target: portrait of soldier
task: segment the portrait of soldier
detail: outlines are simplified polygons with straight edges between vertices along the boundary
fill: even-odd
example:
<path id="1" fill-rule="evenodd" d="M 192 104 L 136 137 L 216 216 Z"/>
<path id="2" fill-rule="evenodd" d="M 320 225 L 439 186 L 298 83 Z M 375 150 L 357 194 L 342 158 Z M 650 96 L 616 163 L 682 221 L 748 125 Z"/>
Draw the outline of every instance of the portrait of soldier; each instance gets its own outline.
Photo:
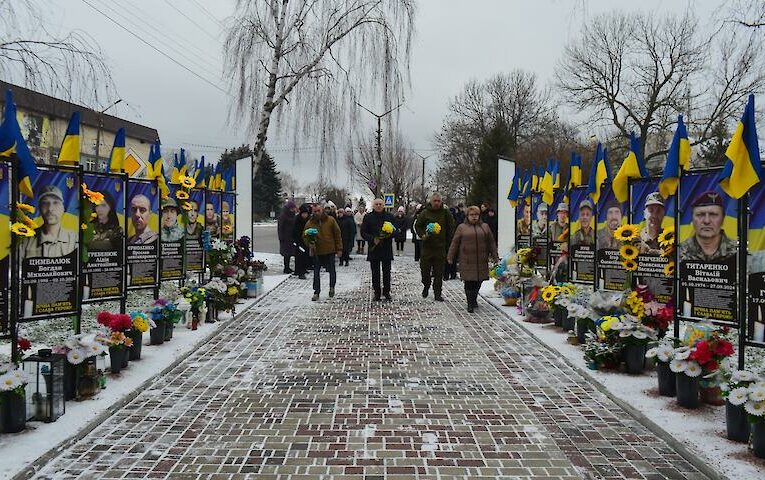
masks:
<path id="1" fill-rule="evenodd" d="M 621 225 L 623 214 L 621 206 L 614 199 L 605 204 L 606 212 L 606 229 L 601 229 L 598 233 L 598 248 L 611 249 L 619 249 L 621 245 L 619 241 L 614 238 L 614 231 Z"/>
<path id="2" fill-rule="evenodd" d="M 556 212 L 556 217 L 554 221 L 550 222 L 550 229 L 551 241 L 556 242 L 564 242 L 567 240 L 569 224 L 569 209 L 566 203 L 561 202 L 557 205 Z"/>
<path id="3" fill-rule="evenodd" d="M 214 237 L 219 236 L 220 232 L 220 217 L 215 211 L 214 204 L 211 202 L 207 202 L 205 210 L 205 229 Z"/>
<path id="4" fill-rule="evenodd" d="M 727 237 L 722 227 L 725 216 L 723 201 L 720 193 L 713 191 L 705 191 L 698 196 L 692 204 L 692 223 L 694 231 L 692 236 L 681 243 L 678 248 L 680 261 L 702 261 L 725 260 L 736 254 L 736 242 Z"/>
<path id="5" fill-rule="evenodd" d="M 546 203 L 542 202 L 537 206 L 536 219 L 534 223 L 532 228 L 533 232 L 533 236 L 539 238 L 546 237 L 547 233 L 548 223 L 548 207 Z"/>
<path id="6" fill-rule="evenodd" d="M 176 201 L 172 198 L 162 200 L 162 209 L 161 213 L 162 223 L 162 229 L 161 242 L 176 242 L 180 240 L 184 237 L 184 233 L 183 229 L 179 224 L 178 219 L 179 209 Z"/>
<path id="7" fill-rule="evenodd" d="M 595 244 L 595 235 L 593 225 L 593 203 L 588 199 L 583 199 L 579 205 L 579 216 L 580 228 L 573 236 L 571 240 L 571 245 L 574 246 L 582 246 L 580 245 L 591 246 Z"/>
<path id="8" fill-rule="evenodd" d="M 20 259 L 37 257 L 50 258 L 62 257 L 71 254 L 78 246 L 78 233 L 63 227 L 62 223 L 65 209 L 62 191 L 54 185 L 49 185 L 42 188 L 37 199 L 40 216 L 42 217 L 43 223 L 36 231 L 35 236 L 23 238 L 20 243 Z"/>
<path id="9" fill-rule="evenodd" d="M 222 205 L 221 213 L 222 223 L 222 229 L 223 233 L 229 235 L 233 233 L 233 220 L 230 214 L 230 207 L 229 202 L 223 200 Z"/>
<path id="10" fill-rule="evenodd" d="M 642 254 L 650 254 L 659 255 L 662 251 L 658 238 L 662 231 L 662 223 L 666 213 L 664 200 L 659 192 L 652 192 L 646 198 L 644 212 L 645 226 L 641 231 L 639 237 L 640 242 L 638 251 Z"/>
<path id="11" fill-rule="evenodd" d="M 128 244 L 149 244 L 155 242 L 158 238 L 158 233 L 152 230 L 149 224 L 151 216 L 151 203 L 148 197 L 142 194 L 136 194 L 130 201 L 130 221 L 132 222 L 135 232 L 128 240 Z"/>
<path id="12" fill-rule="evenodd" d="M 517 231 L 518 235 L 530 235 L 531 231 L 531 206 L 524 201 L 522 208 L 523 208 L 523 218 L 518 220 L 517 225 Z"/>
<path id="13" fill-rule="evenodd" d="M 185 235 L 187 239 L 193 239 L 200 240 L 202 232 L 204 229 L 202 225 L 198 222 L 199 212 L 199 202 L 192 200 L 187 201 L 191 205 L 191 209 L 187 211 L 188 222 L 185 228 Z"/>

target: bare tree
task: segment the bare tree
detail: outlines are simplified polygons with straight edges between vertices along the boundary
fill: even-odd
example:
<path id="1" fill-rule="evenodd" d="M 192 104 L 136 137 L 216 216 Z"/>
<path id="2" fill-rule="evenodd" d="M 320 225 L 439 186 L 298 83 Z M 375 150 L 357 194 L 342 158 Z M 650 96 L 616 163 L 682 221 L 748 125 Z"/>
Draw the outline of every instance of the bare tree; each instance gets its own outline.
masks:
<path id="1" fill-rule="evenodd" d="M 62 34 L 51 33 L 45 26 L 47 19 L 43 9 L 32 0 L 0 0 L 0 76 L 10 82 L 17 83 L 45 93 L 98 108 L 105 102 L 114 100 L 114 86 L 109 69 L 97 44 L 86 32 L 74 31 Z"/>
<path id="2" fill-rule="evenodd" d="M 733 22 L 741 26 L 750 28 L 761 29 L 765 26 L 765 4 L 760 0 L 734 0 L 728 4 L 728 21 Z"/>
<path id="3" fill-rule="evenodd" d="M 566 101 L 577 109 L 590 113 L 592 126 L 609 126 L 624 142 L 632 129 L 640 135 L 646 159 L 663 156 L 667 150 L 667 142 L 650 142 L 651 135 L 664 140 L 672 131 L 678 113 L 685 113 L 693 146 L 711 140 L 714 125 L 735 118 L 749 93 L 760 91 L 765 85 L 765 72 L 759 67 L 761 43 L 757 38 L 724 31 L 704 36 L 697 20 L 689 11 L 682 15 L 658 18 L 654 14 L 613 12 L 596 17 L 584 27 L 579 39 L 567 47 L 556 72 L 557 83 Z"/>
<path id="4" fill-rule="evenodd" d="M 272 115 L 276 112 L 278 121 L 281 115 L 291 114 L 289 124 L 294 129 L 295 139 L 317 135 L 321 141 L 321 166 L 325 167 L 325 150 L 334 143 L 336 133 L 357 114 L 355 99 L 373 99 L 387 105 L 403 99 L 403 92 L 407 79 L 416 0 L 248 0 L 237 0 L 235 13 L 225 41 L 225 66 L 237 96 L 231 113 L 246 120 L 251 132 L 256 134 L 254 145 L 255 162 L 259 160 L 267 141 Z"/>
<path id="5" fill-rule="evenodd" d="M 281 171 L 278 175 L 280 179 L 282 187 L 282 191 L 289 197 L 293 198 L 300 189 L 300 185 L 297 179 L 290 173 L 285 171 Z"/>

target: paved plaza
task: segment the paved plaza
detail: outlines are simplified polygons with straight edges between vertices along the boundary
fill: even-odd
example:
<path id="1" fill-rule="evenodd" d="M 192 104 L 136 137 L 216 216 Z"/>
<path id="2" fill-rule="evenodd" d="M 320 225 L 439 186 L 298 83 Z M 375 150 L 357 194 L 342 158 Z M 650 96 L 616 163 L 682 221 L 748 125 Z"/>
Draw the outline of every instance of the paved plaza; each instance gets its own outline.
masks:
<path id="1" fill-rule="evenodd" d="M 338 268 L 340 279 L 336 298 L 326 299 L 326 282 L 321 302 L 311 302 L 311 280 L 289 279 L 246 313 L 238 317 L 208 343 L 149 386 L 122 409 L 45 465 L 36 478 L 307 479 L 311 478 L 366 479 L 532 478 L 567 479 L 699 479 L 705 477 L 670 447 L 593 387 L 577 372 L 482 299 L 475 314 L 466 313 L 461 281 L 445 282 L 445 303 L 421 299 L 417 266 L 410 257 L 394 261 L 393 302 L 373 302 L 367 264 L 359 257 L 348 267 Z"/>

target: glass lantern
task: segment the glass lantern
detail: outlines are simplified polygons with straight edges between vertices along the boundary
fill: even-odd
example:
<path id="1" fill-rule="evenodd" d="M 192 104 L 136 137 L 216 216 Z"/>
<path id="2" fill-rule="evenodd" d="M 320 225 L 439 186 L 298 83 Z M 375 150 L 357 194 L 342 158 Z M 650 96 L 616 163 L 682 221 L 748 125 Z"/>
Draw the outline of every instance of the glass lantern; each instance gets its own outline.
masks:
<path id="1" fill-rule="evenodd" d="M 66 356 L 62 354 L 53 354 L 50 349 L 40 349 L 36 355 L 32 355 L 23 359 L 23 368 L 29 379 L 28 391 L 33 394 L 27 396 L 27 410 L 31 416 L 31 420 L 50 422 L 57 420 L 65 411 L 65 399 L 64 376 Z"/>

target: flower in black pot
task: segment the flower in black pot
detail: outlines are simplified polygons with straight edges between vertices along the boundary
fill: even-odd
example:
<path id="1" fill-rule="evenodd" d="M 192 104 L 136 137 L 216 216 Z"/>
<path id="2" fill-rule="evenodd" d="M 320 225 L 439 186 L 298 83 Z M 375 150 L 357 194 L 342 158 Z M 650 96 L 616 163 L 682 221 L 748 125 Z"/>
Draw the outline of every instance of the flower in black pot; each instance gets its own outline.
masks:
<path id="1" fill-rule="evenodd" d="M 674 357 L 670 364 L 670 370 L 676 374 L 676 389 L 677 401 L 680 406 L 693 409 L 698 407 L 700 403 L 700 377 L 703 371 L 700 365 L 694 360 L 689 359 L 691 352 L 690 347 L 681 347 L 674 351 Z"/>
<path id="2" fill-rule="evenodd" d="M 143 334 L 150 330 L 151 322 L 148 317 L 144 312 L 134 311 L 130 313 L 130 315 L 132 322 L 132 328 L 129 335 L 133 343 L 129 352 L 130 360 L 139 360 L 141 357 Z"/>
<path id="3" fill-rule="evenodd" d="M 744 404 L 744 408 L 751 424 L 751 435 L 750 442 L 753 454 L 759 458 L 765 458 L 765 381 L 761 380 L 751 384 L 747 389 L 747 399 Z"/>
<path id="4" fill-rule="evenodd" d="M 671 370 L 669 365 L 674 356 L 675 344 L 676 340 L 668 339 L 663 339 L 658 345 L 648 350 L 645 355 L 646 358 L 654 358 L 656 361 L 656 368 L 658 383 L 659 395 L 673 397 L 676 395 L 676 386 L 675 373 Z"/>
<path id="5" fill-rule="evenodd" d="M 618 340 L 623 346 L 622 351 L 627 373 L 632 374 L 641 374 L 645 365 L 645 357 L 648 342 L 656 340 L 656 333 L 653 329 L 642 324 L 637 317 L 628 314 L 617 317 L 617 322 L 612 322 L 610 327 L 613 331 L 618 332 Z"/>
<path id="6" fill-rule="evenodd" d="M 122 331 L 113 331 L 109 336 L 104 338 L 104 340 L 109 349 L 110 365 L 110 369 L 113 374 L 117 374 L 120 373 L 125 362 L 125 357 L 128 353 L 128 349 L 132 346 L 132 339 L 124 334 Z"/>
<path id="7" fill-rule="evenodd" d="M 26 421 L 26 386 L 28 382 L 28 378 L 24 371 L 20 369 L 13 363 L 0 364 L 0 433 L 15 433 L 24 429 Z"/>
<path id="8" fill-rule="evenodd" d="M 734 441 L 743 442 L 748 442 L 750 437 L 751 430 L 746 405 L 750 400 L 750 388 L 757 383 L 757 378 L 752 372 L 744 370 L 735 370 L 731 372 L 723 369 L 723 381 L 721 384 L 722 395 L 726 400 L 726 422 L 727 438 Z M 750 406 L 750 410 L 754 407 Z"/>

